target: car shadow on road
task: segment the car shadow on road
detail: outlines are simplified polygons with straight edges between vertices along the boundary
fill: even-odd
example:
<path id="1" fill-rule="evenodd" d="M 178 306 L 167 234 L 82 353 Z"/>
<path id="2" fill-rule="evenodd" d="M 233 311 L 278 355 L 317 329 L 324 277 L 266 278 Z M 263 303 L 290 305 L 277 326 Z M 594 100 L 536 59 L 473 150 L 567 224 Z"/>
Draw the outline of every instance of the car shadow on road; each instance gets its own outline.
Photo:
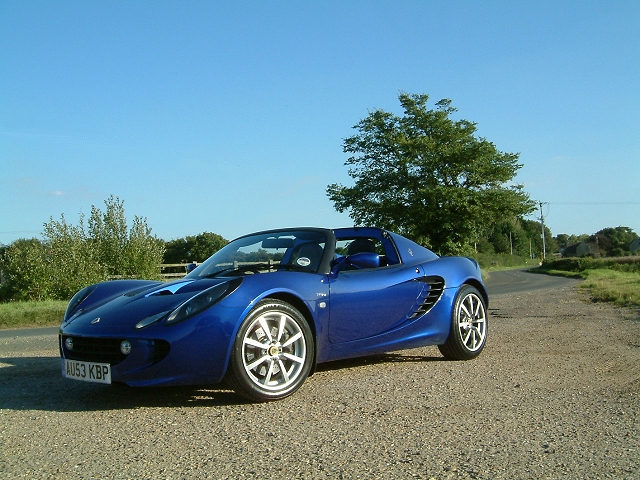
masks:
<path id="1" fill-rule="evenodd" d="M 15 357 L 13 358 L 0 358 L 0 410 L 33 410 L 63 412 L 99 411 L 125 409 L 133 409 L 143 407 L 211 407 L 247 404 L 248 402 L 223 385 L 133 388 L 122 385 L 104 385 L 65 379 L 61 376 L 61 363 L 59 357 Z M 446 361 L 442 357 L 389 353 L 353 359 L 341 360 L 319 365 L 316 371 L 328 371 L 349 368 L 358 368 L 370 365 L 404 362 L 421 362 Z"/>
<path id="2" fill-rule="evenodd" d="M 17 357 L 15 358 L 0 358 L 0 409 L 69 412 L 129 409 L 144 407 L 192 407 L 238 405 L 249 403 L 223 386 L 183 387 L 155 387 L 135 388 L 122 385 L 103 385 L 72 380 L 61 378 L 61 363 L 59 357 Z"/>
<path id="3" fill-rule="evenodd" d="M 321 364 L 317 366 L 316 371 L 318 372 L 335 370 L 347 368 L 356 368 L 371 365 L 394 363 L 419 363 L 441 361 L 447 361 L 444 357 L 428 355 L 417 355 L 402 353 L 384 353 L 370 356 L 334 361 Z"/>

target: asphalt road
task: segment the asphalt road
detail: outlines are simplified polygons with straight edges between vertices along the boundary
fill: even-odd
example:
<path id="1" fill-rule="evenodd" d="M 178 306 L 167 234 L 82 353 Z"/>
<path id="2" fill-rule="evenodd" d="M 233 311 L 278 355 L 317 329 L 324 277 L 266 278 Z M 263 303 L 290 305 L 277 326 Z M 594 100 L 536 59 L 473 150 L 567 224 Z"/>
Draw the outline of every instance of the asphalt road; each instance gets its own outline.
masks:
<path id="1" fill-rule="evenodd" d="M 521 292 L 540 290 L 552 288 L 556 288 L 560 289 L 572 286 L 579 282 L 578 280 L 569 278 L 559 277 L 535 273 L 531 273 L 526 270 L 505 270 L 503 271 L 495 271 L 485 275 L 485 283 L 490 295 L 513 294 Z"/>

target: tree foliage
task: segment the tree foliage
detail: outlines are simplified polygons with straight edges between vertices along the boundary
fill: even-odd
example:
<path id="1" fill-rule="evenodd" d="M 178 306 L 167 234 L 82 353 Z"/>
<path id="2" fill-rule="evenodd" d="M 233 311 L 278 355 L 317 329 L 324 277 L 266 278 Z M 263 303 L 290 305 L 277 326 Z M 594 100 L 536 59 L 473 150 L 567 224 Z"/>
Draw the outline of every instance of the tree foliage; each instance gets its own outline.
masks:
<path id="1" fill-rule="evenodd" d="M 226 245 L 229 241 L 217 234 L 209 232 L 204 232 L 198 235 L 185 237 L 167 242 L 164 257 L 164 263 L 169 264 L 198 262 L 202 262 Z"/>
<path id="2" fill-rule="evenodd" d="M 590 237 L 590 241 L 597 243 L 601 256 L 612 257 L 630 255 L 630 245 L 638 236 L 631 228 L 621 226 L 613 228 L 606 228 L 599 231 L 594 235 Z"/>
<path id="3" fill-rule="evenodd" d="M 597 246 L 598 255 L 604 257 L 615 257 L 626 256 L 631 254 L 630 248 L 633 241 L 638 238 L 638 234 L 628 227 L 620 226 L 616 227 L 610 227 L 602 229 L 592 235 L 586 234 L 577 235 L 559 234 L 555 238 L 559 246 L 565 248 L 571 245 L 582 242 L 586 242 Z"/>
<path id="4" fill-rule="evenodd" d="M 40 300 L 50 298 L 48 277 L 43 259 L 45 258 L 45 247 L 39 239 L 19 239 L 4 249 L 0 262 L 0 269 L 2 276 L 0 287 L 0 299 L 6 299 L 25 300 L 29 299 Z"/>
<path id="5" fill-rule="evenodd" d="M 508 253 L 524 257 L 530 257 L 541 258 L 544 250 L 542 240 L 542 226 L 540 222 L 519 218 L 513 220 L 494 224 L 485 237 L 479 241 L 476 250 L 480 253 L 493 253 L 504 254 Z M 551 232 L 546 226 L 545 229 L 545 245 L 547 254 L 556 250 L 558 245 Z"/>
<path id="6" fill-rule="evenodd" d="M 447 99 L 440 100 L 434 109 L 427 109 L 428 96 L 402 93 L 398 96 L 405 115 L 400 116 L 381 110 L 374 111 L 356 125 L 357 134 L 344 139 L 343 151 L 351 155 L 344 164 L 350 167 L 348 173 L 356 181 L 352 187 L 335 184 L 328 185 L 327 193 L 339 212 L 348 211 L 356 225 L 375 225 L 398 232 L 430 247 L 440 254 L 469 253 L 476 241 L 486 235 L 496 223 L 512 220 L 533 210 L 534 205 L 520 185 L 508 185 L 522 165 L 517 163 L 519 154 L 501 152 L 489 141 L 475 136 L 476 124 L 466 120 L 454 120 L 450 117 L 456 110 Z"/>
<path id="7" fill-rule="evenodd" d="M 116 277 L 141 278 L 158 278 L 164 250 L 164 242 L 153 235 L 144 218 L 134 217 L 131 229 L 128 228 L 124 211 L 124 201 L 112 196 L 104 202 L 106 207 L 104 213 L 93 205 L 87 226 L 81 213 L 78 225 L 69 224 L 63 213 L 59 220 L 50 219 L 44 226 L 43 240 L 18 240 L 6 248 L 0 259 L 0 267 L 3 276 L 0 294 L 2 299 L 28 300 L 67 299 L 86 285 Z"/>

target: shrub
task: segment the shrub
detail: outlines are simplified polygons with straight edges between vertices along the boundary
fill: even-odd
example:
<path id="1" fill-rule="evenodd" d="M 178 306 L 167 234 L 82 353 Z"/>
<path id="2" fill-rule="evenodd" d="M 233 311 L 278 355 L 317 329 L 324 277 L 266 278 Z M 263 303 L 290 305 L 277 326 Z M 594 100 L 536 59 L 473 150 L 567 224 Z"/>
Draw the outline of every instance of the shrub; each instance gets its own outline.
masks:
<path id="1" fill-rule="evenodd" d="M 105 203 L 107 209 L 104 213 L 94 206 L 86 229 L 82 214 L 78 225 L 70 225 L 62 214 L 58 221 L 52 219 L 44 225 L 43 240 L 20 240 L 7 247 L 0 260 L 0 268 L 3 276 L 0 288 L 0 298 L 4 300 L 23 300 L 68 299 L 77 291 L 87 285 L 116 277 L 139 278 L 160 278 L 160 271 L 164 250 L 164 242 L 152 235 L 145 218 L 135 217 L 131 229 L 128 229 L 124 214 L 123 201 L 112 195 Z"/>

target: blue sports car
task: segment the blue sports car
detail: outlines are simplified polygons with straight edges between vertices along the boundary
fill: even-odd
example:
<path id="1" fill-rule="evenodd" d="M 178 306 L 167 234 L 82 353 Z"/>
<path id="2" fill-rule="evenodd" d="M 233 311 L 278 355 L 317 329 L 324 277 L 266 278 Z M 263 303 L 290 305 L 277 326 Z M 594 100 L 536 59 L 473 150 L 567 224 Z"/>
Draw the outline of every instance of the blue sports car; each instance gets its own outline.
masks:
<path id="1" fill-rule="evenodd" d="M 334 229 L 306 228 L 279 229 L 251 234 L 236 238 L 180 280 L 167 283 L 141 280 L 116 280 L 88 286 L 74 295 L 68 306 L 58 335 L 64 378 L 101 383 L 123 383 L 131 386 L 202 385 L 226 381 L 238 394 L 256 402 L 282 399 L 298 389 L 319 363 L 435 344 L 447 359 L 468 360 L 480 354 L 486 342 L 488 297 L 478 264 L 470 258 L 442 257 L 399 235 L 378 228 L 351 228 Z"/>

